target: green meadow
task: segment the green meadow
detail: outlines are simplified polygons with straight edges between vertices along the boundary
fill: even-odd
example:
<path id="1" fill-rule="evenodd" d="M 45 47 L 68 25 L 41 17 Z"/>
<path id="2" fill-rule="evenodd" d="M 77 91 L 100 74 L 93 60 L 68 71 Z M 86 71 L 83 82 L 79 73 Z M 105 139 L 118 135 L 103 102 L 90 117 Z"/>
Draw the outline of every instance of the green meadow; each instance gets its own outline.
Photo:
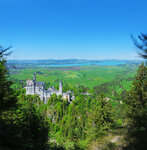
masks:
<path id="1" fill-rule="evenodd" d="M 54 67 L 56 68 L 50 67 L 40 67 L 15 69 L 11 69 L 11 79 L 15 82 L 14 87 L 17 88 L 22 81 L 24 86 L 27 79 L 32 79 L 34 73 L 36 73 L 37 81 L 44 81 L 46 84 L 46 89 L 50 86 L 54 85 L 57 90 L 59 81 L 63 81 L 63 87 L 67 89 L 68 91 L 67 87 L 70 89 L 74 89 L 74 88 L 79 85 L 90 88 L 91 89 L 96 86 L 106 83 L 111 83 L 111 87 L 117 91 L 119 93 L 124 89 L 129 90 L 130 88 L 131 83 L 136 71 L 137 67 L 136 65 L 126 65 L 108 66 L 104 66 L 90 65 L 92 66 L 64 67 Z M 115 82 L 117 82 L 116 86 Z"/>

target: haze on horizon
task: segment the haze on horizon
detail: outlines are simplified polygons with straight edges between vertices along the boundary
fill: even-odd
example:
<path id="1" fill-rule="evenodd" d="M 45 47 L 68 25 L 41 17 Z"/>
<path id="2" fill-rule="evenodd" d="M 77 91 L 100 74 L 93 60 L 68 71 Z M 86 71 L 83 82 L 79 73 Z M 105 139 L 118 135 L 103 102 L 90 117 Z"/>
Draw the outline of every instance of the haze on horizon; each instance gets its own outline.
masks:
<path id="1" fill-rule="evenodd" d="M 46 0 L 0 0 L 0 16 L 1 20 L 0 27 L 0 45 L 5 48 L 12 44 L 13 55 L 8 59 L 23 60 L 28 59 L 32 60 L 43 59 L 86 59 L 90 60 L 107 59 L 139 59 L 137 56 L 137 51 L 129 35 L 132 34 L 136 37 L 141 33 L 146 33 L 147 22 L 146 18 L 147 14 L 146 8 L 147 4 L 147 0 L 105 0 L 101 1 L 95 0 L 56 0 L 52 1 Z"/>

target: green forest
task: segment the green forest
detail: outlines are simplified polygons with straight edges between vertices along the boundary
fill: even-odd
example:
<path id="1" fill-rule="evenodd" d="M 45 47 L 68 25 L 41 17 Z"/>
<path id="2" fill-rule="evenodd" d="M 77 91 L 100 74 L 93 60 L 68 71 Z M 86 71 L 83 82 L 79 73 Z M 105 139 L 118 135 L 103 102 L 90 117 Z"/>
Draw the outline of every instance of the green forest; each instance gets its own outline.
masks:
<path id="1" fill-rule="evenodd" d="M 6 48 L 0 47 L 0 149 L 5 150 L 91 150 L 95 149 L 106 150 L 116 150 L 120 149 L 125 150 L 143 150 L 147 149 L 146 143 L 147 135 L 147 65 L 143 63 L 139 65 L 131 64 L 116 66 L 83 66 L 79 68 L 57 68 L 56 70 L 49 68 L 23 68 L 7 67 L 7 57 L 9 57 L 10 47 Z M 54 84 L 56 89 L 58 88 L 58 82 L 62 79 L 64 91 L 71 90 L 75 92 L 75 99 L 70 103 L 61 97 L 54 94 L 48 100 L 47 104 L 44 104 L 37 95 L 26 95 L 25 86 L 25 81 L 29 78 L 31 79 L 34 72 L 36 72 L 38 81 L 44 81 L 47 88 Z M 145 59 L 147 58 L 147 37 L 143 33 L 141 36 L 143 46 L 141 47 L 135 43 L 138 48 L 142 50 L 139 55 Z M 90 93 L 90 95 L 82 95 L 86 92 Z"/>

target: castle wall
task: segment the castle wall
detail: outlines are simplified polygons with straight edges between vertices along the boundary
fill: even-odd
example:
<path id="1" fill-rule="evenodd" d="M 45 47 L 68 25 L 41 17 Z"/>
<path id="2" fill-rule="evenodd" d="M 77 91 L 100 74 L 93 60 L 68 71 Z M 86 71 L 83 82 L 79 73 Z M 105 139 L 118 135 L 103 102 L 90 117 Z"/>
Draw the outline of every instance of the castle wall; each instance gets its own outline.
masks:
<path id="1" fill-rule="evenodd" d="M 28 94 L 33 95 L 35 94 L 34 91 L 34 87 L 32 86 L 27 86 L 26 89 L 26 95 L 30 95 Z"/>

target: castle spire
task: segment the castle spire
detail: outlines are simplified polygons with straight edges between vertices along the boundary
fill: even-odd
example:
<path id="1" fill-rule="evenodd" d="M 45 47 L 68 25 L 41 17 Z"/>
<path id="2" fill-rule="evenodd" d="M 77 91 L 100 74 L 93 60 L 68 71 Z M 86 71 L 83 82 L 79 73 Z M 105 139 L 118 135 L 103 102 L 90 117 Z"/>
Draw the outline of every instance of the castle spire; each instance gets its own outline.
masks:
<path id="1" fill-rule="evenodd" d="M 59 90 L 62 94 L 62 81 L 60 81 L 59 84 Z"/>
<path id="2" fill-rule="evenodd" d="M 33 77 L 33 81 L 36 81 L 36 74 L 34 73 Z"/>

